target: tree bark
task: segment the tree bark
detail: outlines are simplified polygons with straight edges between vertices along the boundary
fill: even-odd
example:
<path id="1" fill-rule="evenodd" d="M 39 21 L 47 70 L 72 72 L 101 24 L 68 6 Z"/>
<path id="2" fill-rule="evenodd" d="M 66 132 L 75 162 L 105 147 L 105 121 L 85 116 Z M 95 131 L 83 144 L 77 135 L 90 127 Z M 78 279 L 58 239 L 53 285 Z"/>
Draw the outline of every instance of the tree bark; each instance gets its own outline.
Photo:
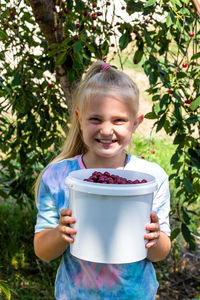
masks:
<path id="1" fill-rule="evenodd" d="M 58 23 L 54 12 L 53 11 L 54 4 L 52 0 L 28 0 L 32 9 L 36 22 L 39 26 L 49 46 L 53 43 L 61 43 L 63 40 L 62 21 Z M 74 84 L 70 82 L 67 78 L 67 73 L 72 67 L 72 61 L 70 57 L 63 65 L 59 65 L 56 69 L 56 76 L 59 78 L 60 84 L 65 96 L 67 105 L 69 110 L 71 110 L 71 106 L 72 102 L 71 97 L 72 91 L 74 87 Z M 53 29 L 56 28 L 56 30 Z M 53 58 L 56 59 L 56 57 Z"/>

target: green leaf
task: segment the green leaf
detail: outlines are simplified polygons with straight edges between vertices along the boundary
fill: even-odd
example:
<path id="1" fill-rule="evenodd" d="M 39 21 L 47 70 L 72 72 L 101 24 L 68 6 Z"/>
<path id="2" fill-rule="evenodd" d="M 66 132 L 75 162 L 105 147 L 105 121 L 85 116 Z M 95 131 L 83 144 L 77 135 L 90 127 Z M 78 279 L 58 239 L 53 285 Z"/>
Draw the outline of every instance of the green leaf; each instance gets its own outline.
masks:
<path id="1" fill-rule="evenodd" d="M 6 281 L 0 280 L 0 289 L 2 289 L 2 290 L 6 296 L 8 300 L 12 299 L 11 298 L 11 293 L 8 286 L 5 282 Z"/>
<path id="2" fill-rule="evenodd" d="M 57 56 L 55 66 L 58 67 L 56 66 L 61 65 L 66 61 L 67 57 L 67 53 L 65 52 L 63 53 L 62 53 Z"/>
<path id="3" fill-rule="evenodd" d="M 200 56 L 200 52 L 196 53 L 191 57 L 191 60 L 194 60 L 199 58 Z"/>
<path id="4" fill-rule="evenodd" d="M 189 225 L 190 223 L 190 217 L 187 213 L 183 207 L 182 210 L 183 217 L 185 224 Z"/>
<path id="5" fill-rule="evenodd" d="M 148 47 L 154 48 L 152 44 L 151 39 L 147 31 L 146 30 L 145 28 L 143 31 L 143 34 L 146 40 L 148 45 L 150 46 Z"/>
<path id="6" fill-rule="evenodd" d="M 153 6 L 156 2 L 156 0 L 148 0 L 145 5 L 144 7 L 147 8 L 145 7 Z"/>
<path id="7" fill-rule="evenodd" d="M 122 35 L 119 40 L 119 44 L 120 50 L 121 50 L 125 49 L 131 40 L 130 41 L 129 33 L 125 32 L 127 33 L 122 34 Z"/>
<path id="8" fill-rule="evenodd" d="M 199 107 L 200 103 L 200 96 L 198 97 L 194 100 L 192 102 L 190 105 L 190 109 L 193 111 L 197 109 Z"/>
<path id="9" fill-rule="evenodd" d="M 192 194 L 193 192 L 193 188 L 192 184 L 188 179 L 184 178 L 183 182 L 186 190 L 188 192 L 186 193 Z"/>
<path id="10" fill-rule="evenodd" d="M 177 134 L 174 139 L 173 144 L 179 144 L 184 143 L 186 135 L 187 134 Z"/>
<path id="11" fill-rule="evenodd" d="M 191 234 L 189 228 L 185 225 L 187 224 L 182 223 L 181 227 L 181 231 L 185 240 L 190 246 L 191 249 L 194 250 L 196 249 L 196 243 L 194 238 Z"/>
<path id="12" fill-rule="evenodd" d="M 171 235 L 170 238 L 172 242 L 175 238 L 176 240 L 176 238 L 180 232 L 180 228 L 178 228 L 174 229 L 171 233 Z"/>
<path id="13" fill-rule="evenodd" d="M 0 36 L 1 40 L 6 40 L 7 39 L 7 35 L 6 35 L 5 31 L 4 31 L 0 29 Z"/>
<path id="14" fill-rule="evenodd" d="M 157 132 L 163 128 L 166 118 L 166 114 L 165 113 L 157 123 L 157 125 L 156 132 Z"/>
<path id="15" fill-rule="evenodd" d="M 74 43 L 74 47 L 73 48 L 74 52 L 76 52 L 80 51 L 82 47 L 82 43 L 81 40 L 79 40 Z"/>
<path id="16" fill-rule="evenodd" d="M 143 54 L 143 50 L 139 50 L 139 49 L 135 52 L 134 56 L 133 61 L 136 60 L 139 62 L 141 61 Z"/>
<path id="17" fill-rule="evenodd" d="M 159 117 L 154 113 L 156 112 L 151 112 L 147 113 L 144 117 L 147 119 L 156 119 Z"/>
<path id="18" fill-rule="evenodd" d="M 175 152 L 171 158 L 170 163 L 171 164 L 175 164 L 180 158 L 183 152 L 184 151 L 179 150 Z"/>
<path id="19" fill-rule="evenodd" d="M 174 24 L 174 18 L 172 13 L 170 11 L 167 16 L 166 22 L 166 26 L 169 27 L 173 24 Z"/>

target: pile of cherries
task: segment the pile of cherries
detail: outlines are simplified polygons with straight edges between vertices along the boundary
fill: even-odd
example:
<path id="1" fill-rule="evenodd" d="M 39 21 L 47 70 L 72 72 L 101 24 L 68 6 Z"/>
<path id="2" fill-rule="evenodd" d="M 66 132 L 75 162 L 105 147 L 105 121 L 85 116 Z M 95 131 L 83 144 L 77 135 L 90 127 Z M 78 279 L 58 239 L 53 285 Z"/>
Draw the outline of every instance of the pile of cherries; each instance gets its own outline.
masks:
<path id="1" fill-rule="evenodd" d="M 110 184 L 135 184 L 146 183 L 147 181 L 148 180 L 144 179 L 140 181 L 137 179 L 133 181 L 119 176 L 117 175 L 111 174 L 108 172 L 107 171 L 103 173 L 96 171 L 92 173 L 92 174 L 89 178 L 85 179 L 84 180 L 84 181 L 91 182 L 99 183 Z"/>

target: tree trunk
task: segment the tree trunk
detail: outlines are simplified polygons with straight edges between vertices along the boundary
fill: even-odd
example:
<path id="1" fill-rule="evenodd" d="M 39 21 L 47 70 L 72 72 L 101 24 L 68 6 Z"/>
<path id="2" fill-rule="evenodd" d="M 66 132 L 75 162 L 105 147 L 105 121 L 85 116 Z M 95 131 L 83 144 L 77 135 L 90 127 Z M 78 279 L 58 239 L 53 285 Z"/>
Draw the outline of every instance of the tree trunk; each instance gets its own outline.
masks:
<path id="1" fill-rule="evenodd" d="M 53 11 L 54 4 L 52 0 L 28 0 L 32 9 L 34 17 L 40 28 L 48 44 L 50 45 L 53 43 L 60 43 L 63 41 L 62 20 L 58 23 L 56 19 L 55 13 Z M 72 61 L 70 56 L 63 65 L 59 65 L 56 69 L 56 75 L 59 79 L 61 87 L 64 93 L 68 107 L 70 111 L 72 102 L 71 97 L 72 90 L 74 89 L 74 84 L 70 82 L 67 78 L 67 73 L 72 67 Z M 56 30 L 52 29 L 56 28 Z M 53 58 L 56 59 L 56 57 Z"/>

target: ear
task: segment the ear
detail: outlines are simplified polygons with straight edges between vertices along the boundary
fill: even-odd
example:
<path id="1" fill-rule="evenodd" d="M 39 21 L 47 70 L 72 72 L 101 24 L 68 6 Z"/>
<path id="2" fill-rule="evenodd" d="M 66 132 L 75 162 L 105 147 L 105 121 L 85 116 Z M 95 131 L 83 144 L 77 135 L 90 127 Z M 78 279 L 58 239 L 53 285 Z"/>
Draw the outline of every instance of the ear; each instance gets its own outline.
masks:
<path id="1" fill-rule="evenodd" d="M 132 131 L 134 134 L 138 126 L 142 123 L 144 119 L 144 115 L 142 113 L 141 115 L 137 115 L 137 116 L 134 122 L 133 127 L 133 131 Z"/>
<path id="2" fill-rule="evenodd" d="M 80 114 L 78 109 L 75 109 L 74 113 L 76 118 L 77 118 L 77 119 L 79 123 L 81 129 L 81 119 Z"/>

